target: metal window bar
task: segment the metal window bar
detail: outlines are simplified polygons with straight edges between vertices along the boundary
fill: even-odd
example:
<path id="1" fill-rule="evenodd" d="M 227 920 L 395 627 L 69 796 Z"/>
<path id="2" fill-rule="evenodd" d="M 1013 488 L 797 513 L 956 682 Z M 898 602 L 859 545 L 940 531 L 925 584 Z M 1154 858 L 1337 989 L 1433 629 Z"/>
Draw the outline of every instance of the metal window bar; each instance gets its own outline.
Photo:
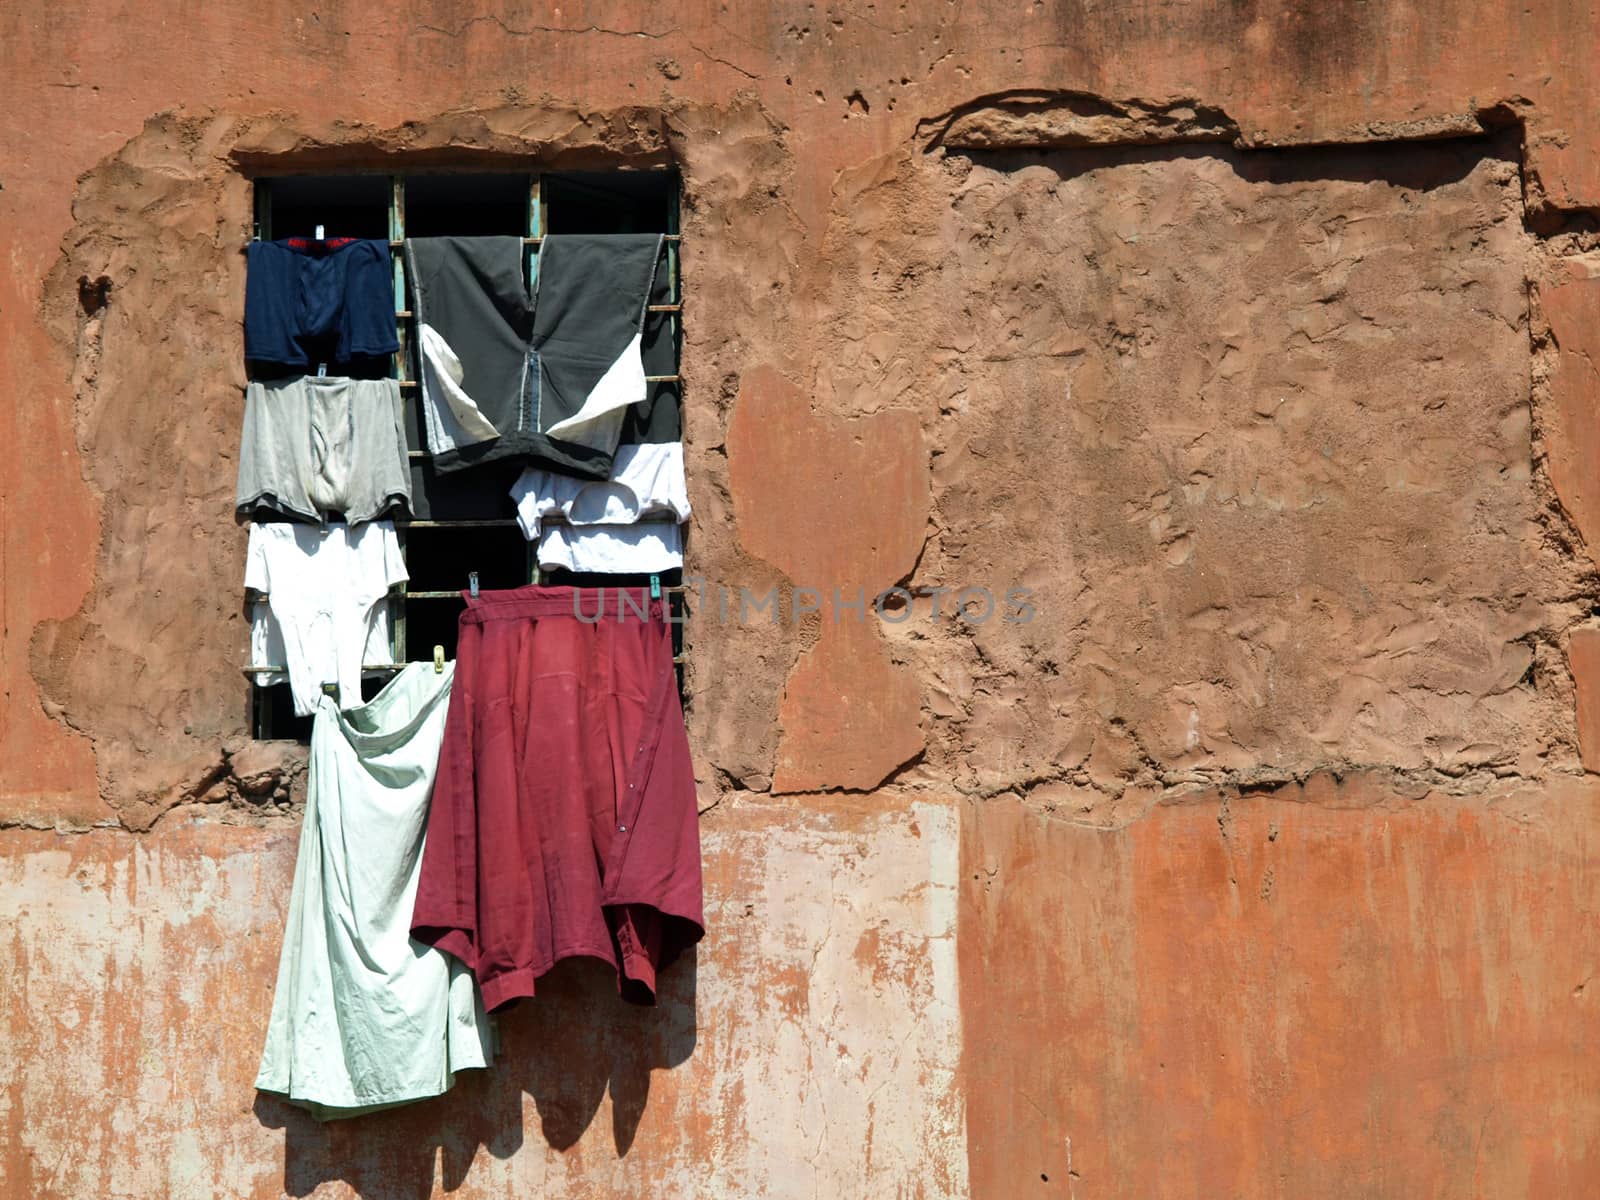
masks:
<path id="1" fill-rule="evenodd" d="M 280 674 L 287 675 L 287 667 L 282 665 L 270 665 L 266 666 L 245 666 L 240 668 L 241 674 L 249 677 L 268 674 Z M 402 661 L 390 663 L 363 664 L 361 670 L 363 674 L 381 672 L 397 672 L 404 669 L 408 662 Z M 675 654 L 672 660 L 674 664 L 681 665 L 687 661 L 683 654 Z"/>
<path id="2" fill-rule="evenodd" d="M 253 186 L 254 236 L 257 240 L 272 240 L 272 202 L 269 183 L 258 179 Z M 268 699 L 264 688 L 256 686 L 253 672 L 245 676 L 251 680 L 249 713 L 252 737 L 261 737 L 271 732 L 267 727 L 269 710 Z"/>
<path id="3" fill-rule="evenodd" d="M 677 304 L 646 305 L 646 311 L 653 313 L 676 313 L 681 311 L 681 305 Z M 407 308 L 396 312 L 397 318 L 403 321 L 415 320 L 415 313 Z"/>
<path id="4" fill-rule="evenodd" d="M 391 659 L 402 664 L 407 658 L 407 605 L 405 597 L 406 585 L 401 583 L 397 594 L 392 594 L 386 602 L 390 608 Z M 405 177 L 399 173 L 390 177 L 388 222 L 391 248 L 397 240 L 403 246 L 405 234 Z M 394 375 L 400 387 L 405 388 L 409 357 L 410 344 L 407 322 L 397 319 L 397 337 L 399 348 L 394 358 Z M 407 288 L 404 254 L 391 253 L 395 293 L 395 309 L 397 313 L 405 309 Z M 396 531 L 402 562 L 408 562 L 408 541 L 405 527 L 397 522 Z"/>
<path id="5" fill-rule="evenodd" d="M 460 598 L 462 589 L 412 591 L 407 593 L 408 599 L 415 600 L 454 600 Z M 692 590 L 682 585 L 661 585 L 660 590 L 663 595 L 686 595 Z M 622 590 L 642 593 L 645 589 L 637 585 L 632 585 Z"/>
<path id="6" fill-rule="evenodd" d="M 530 175 L 528 191 L 527 223 L 525 245 L 526 277 L 529 296 L 537 297 L 540 260 L 539 248 L 547 225 L 546 218 L 547 199 L 541 174 Z M 542 580 L 537 554 L 538 546 L 537 540 L 525 540 L 524 577 L 536 584 Z"/>
<path id="7" fill-rule="evenodd" d="M 674 173 L 668 192 L 665 220 L 667 239 L 665 243 L 668 277 L 667 309 L 671 314 L 666 319 L 673 350 L 673 360 L 681 377 L 682 363 L 681 347 L 682 327 L 681 320 L 682 298 L 679 269 L 680 240 L 681 178 Z M 683 664 L 686 658 L 685 626 L 682 622 L 669 625 L 673 660 L 677 667 L 679 698 L 682 703 L 684 688 Z M 683 589 L 671 589 L 676 598 L 668 597 L 669 613 L 674 613 L 681 618 L 684 612 Z M 682 378 L 673 381 L 678 385 L 681 421 L 682 415 Z"/>

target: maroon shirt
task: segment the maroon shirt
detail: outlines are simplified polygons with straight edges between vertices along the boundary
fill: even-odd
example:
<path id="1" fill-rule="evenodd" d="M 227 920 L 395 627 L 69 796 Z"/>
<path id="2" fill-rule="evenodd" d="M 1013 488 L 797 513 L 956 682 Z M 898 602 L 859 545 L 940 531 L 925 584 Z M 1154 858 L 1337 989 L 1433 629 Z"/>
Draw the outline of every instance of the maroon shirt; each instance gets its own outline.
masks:
<path id="1" fill-rule="evenodd" d="M 584 954 L 613 963 L 624 998 L 653 1004 L 657 972 L 704 933 L 696 792 L 662 602 L 636 590 L 529 587 L 470 596 L 460 622 L 457 663 L 412 922 L 412 936 L 460 958 L 476 975 L 486 1007 L 493 1010 L 535 993 L 535 981 L 561 959 Z"/>

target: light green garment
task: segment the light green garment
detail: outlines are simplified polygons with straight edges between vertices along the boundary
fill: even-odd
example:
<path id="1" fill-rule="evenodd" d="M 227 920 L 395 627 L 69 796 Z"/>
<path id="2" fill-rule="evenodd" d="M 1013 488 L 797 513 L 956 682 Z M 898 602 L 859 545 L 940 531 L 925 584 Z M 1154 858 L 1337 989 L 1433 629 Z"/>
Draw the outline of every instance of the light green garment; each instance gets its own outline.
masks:
<path id="1" fill-rule="evenodd" d="M 343 713 L 324 695 L 316 712 L 311 744 L 307 800 L 272 1013 L 256 1087 L 302 1106 L 324 1121 L 438 1095 L 453 1086 L 455 1070 L 485 1067 L 494 1055 L 494 1032 L 469 971 L 456 958 L 410 939 L 409 930 L 454 666 L 439 674 L 429 662 L 406 666 L 371 702 Z"/>

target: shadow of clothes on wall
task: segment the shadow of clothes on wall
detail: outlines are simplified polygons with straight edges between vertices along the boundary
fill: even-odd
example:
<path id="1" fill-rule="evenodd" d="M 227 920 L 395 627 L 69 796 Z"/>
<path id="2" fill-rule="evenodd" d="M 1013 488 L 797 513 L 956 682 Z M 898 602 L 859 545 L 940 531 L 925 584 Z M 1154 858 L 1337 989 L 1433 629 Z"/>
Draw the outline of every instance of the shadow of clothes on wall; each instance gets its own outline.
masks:
<path id="1" fill-rule="evenodd" d="M 563 962 L 538 981 L 538 995 L 498 1015 L 499 1053 L 488 1070 L 461 1072 L 453 1089 L 437 1098 L 352 1119 L 323 1123 L 276 1096 L 257 1094 L 254 1110 L 263 1126 L 285 1129 L 284 1192 L 302 1198 L 327 1181 L 341 1180 L 366 1200 L 423 1200 L 434 1193 L 436 1172 L 446 1192 L 462 1187 L 480 1147 L 501 1160 L 513 1156 L 524 1145 L 523 1094 L 532 1098 L 543 1140 L 554 1150 L 567 1150 L 583 1136 L 609 1091 L 615 1150 L 620 1157 L 629 1153 L 648 1100 L 651 1071 L 674 1068 L 687 1060 L 696 1045 L 696 956 L 693 947 L 662 973 L 655 1008 L 626 1005 L 617 994 L 615 970 L 599 960 L 578 958 Z"/>

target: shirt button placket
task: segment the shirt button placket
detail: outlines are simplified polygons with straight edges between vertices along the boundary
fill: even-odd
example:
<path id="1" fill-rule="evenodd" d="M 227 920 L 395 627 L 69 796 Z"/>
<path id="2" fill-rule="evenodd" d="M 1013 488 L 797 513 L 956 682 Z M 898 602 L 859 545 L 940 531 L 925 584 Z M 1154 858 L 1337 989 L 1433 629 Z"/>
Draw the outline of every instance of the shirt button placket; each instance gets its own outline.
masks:
<path id="1" fill-rule="evenodd" d="M 624 824 L 619 824 L 618 829 L 619 833 L 627 833 L 627 826 Z M 628 786 L 630 792 L 635 791 L 635 783 L 630 782 Z"/>
<path id="2" fill-rule="evenodd" d="M 636 757 L 636 762 L 643 759 L 646 749 L 645 745 L 640 745 Z M 627 833 L 627 825 L 618 823 L 618 833 Z M 631 792 L 636 791 L 636 782 L 630 782 L 627 789 Z"/>

